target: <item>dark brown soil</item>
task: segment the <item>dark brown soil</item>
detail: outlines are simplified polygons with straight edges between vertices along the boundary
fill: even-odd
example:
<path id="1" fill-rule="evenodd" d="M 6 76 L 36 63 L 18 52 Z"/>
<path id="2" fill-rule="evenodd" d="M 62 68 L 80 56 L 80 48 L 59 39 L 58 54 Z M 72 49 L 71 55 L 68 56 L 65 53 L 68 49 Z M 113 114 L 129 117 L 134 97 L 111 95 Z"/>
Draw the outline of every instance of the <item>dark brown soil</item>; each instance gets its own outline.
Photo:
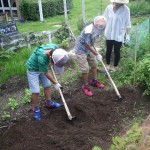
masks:
<path id="1" fill-rule="evenodd" d="M 141 93 L 140 91 L 131 86 L 126 87 L 119 89 L 120 93 L 125 98 L 121 101 L 118 101 L 114 90 L 110 91 L 100 90 L 93 87 L 91 88 L 94 94 L 94 97 L 88 97 L 84 95 L 80 87 L 80 82 L 78 88 L 74 91 L 70 89 L 67 93 L 64 91 L 64 96 L 67 103 L 72 116 L 77 116 L 72 121 L 68 121 L 68 117 L 63 105 L 61 108 L 48 110 L 43 107 L 43 100 L 41 103 L 42 121 L 34 121 L 32 112 L 31 108 L 31 104 L 23 106 L 18 109 L 19 114 L 17 119 L 12 119 L 8 121 L 1 123 L 0 132 L 0 149 L 3 150 L 91 150 L 93 146 L 101 146 L 103 150 L 109 150 L 112 139 L 112 135 L 113 136 L 123 133 L 127 129 L 126 122 L 122 122 L 127 118 L 128 121 L 133 119 L 139 110 L 139 114 L 144 114 L 144 116 L 148 115 L 150 110 L 150 105 L 148 101 L 144 104 L 143 103 Z M 11 91 L 7 92 L 10 94 L 18 91 L 18 86 L 16 85 L 15 87 L 11 86 Z M 61 99 L 57 97 L 56 101 L 61 102 Z M 26 85 L 23 81 L 22 89 Z"/>

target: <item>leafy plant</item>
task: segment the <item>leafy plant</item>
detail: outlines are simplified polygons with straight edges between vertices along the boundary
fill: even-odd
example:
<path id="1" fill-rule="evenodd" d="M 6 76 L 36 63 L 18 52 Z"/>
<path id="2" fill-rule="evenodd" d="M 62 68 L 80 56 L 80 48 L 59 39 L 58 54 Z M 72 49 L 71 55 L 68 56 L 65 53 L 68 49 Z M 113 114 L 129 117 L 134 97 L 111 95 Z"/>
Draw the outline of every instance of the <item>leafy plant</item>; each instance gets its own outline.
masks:
<path id="1" fill-rule="evenodd" d="M 112 76 L 115 81 L 115 83 L 116 83 L 121 86 L 122 85 L 128 85 L 132 83 L 134 77 L 133 73 L 134 69 L 134 61 L 130 59 L 127 58 L 123 58 L 120 64 L 121 64 L 120 67 L 122 69 L 114 74 L 112 74 Z"/>
<path id="2" fill-rule="evenodd" d="M 150 35 L 147 35 L 145 40 L 144 40 L 142 44 L 142 41 L 137 51 L 137 61 L 141 61 L 145 56 L 147 54 L 150 52 L 150 44 L 149 39 L 150 41 L 149 36 Z"/>
<path id="3" fill-rule="evenodd" d="M 14 110 L 18 108 L 19 106 L 19 105 L 16 101 L 15 99 L 11 98 L 9 98 L 8 106 L 10 106 L 12 110 Z"/>
<path id="4" fill-rule="evenodd" d="M 150 81 L 149 83 L 150 79 L 150 53 L 146 55 L 144 59 L 139 62 L 137 66 L 137 76 L 136 74 L 137 78 L 137 83 L 139 86 L 144 88 L 143 96 L 144 95 L 150 95 Z"/>
<path id="5" fill-rule="evenodd" d="M 61 25 L 63 26 L 57 30 L 54 34 L 54 36 L 57 40 L 57 43 L 60 44 L 65 40 L 69 38 L 70 37 L 70 33 L 69 28 L 68 26 L 64 24 L 65 25 Z M 63 23 L 62 22 L 62 24 L 63 24 Z"/>
<path id="6" fill-rule="evenodd" d="M 26 104 L 31 102 L 31 91 L 30 93 L 29 89 L 25 89 L 24 93 L 25 91 L 25 96 L 23 98 L 23 103 Z"/>
<path id="7" fill-rule="evenodd" d="M 95 146 L 91 149 L 94 150 L 102 150 L 99 146 Z"/>
<path id="8" fill-rule="evenodd" d="M 135 150 L 137 149 L 133 149 L 133 148 L 137 148 L 143 135 L 143 132 L 139 129 L 139 125 L 138 124 L 134 124 L 130 130 L 128 131 L 126 136 L 124 137 L 119 138 L 121 137 L 114 137 L 112 140 L 113 144 L 112 142 L 111 148 L 110 150 Z M 131 148 L 131 143 L 132 145 L 132 149 Z"/>
<path id="9" fill-rule="evenodd" d="M 64 77 L 62 78 L 61 82 L 67 82 L 72 81 L 72 69 L 70 68 L 68 68 L 66 72 Z"/>
<path id="10" fill-rule="evenodd" d="M 1 50 L 0 53 L 0 59 L 3 60 L 3 61 L 8 59 L 14 56 L 15 54 L 15 52 L 14 51 L 6 50 Z"/>
<path id="11" fill-rule="evenodd" d="M 137 25 L 138 23 L 142 23 L 143 21 L 147 19 L 147 17 L 146 16 L 142 16 L 140 17 L 132 18 L 132 25 Z"/>
<path id="12" fill-rule="evenodd" d="M 2 120 L 8 120 L 6 119 L 10 118 L 10 113 L 5 111 L 4 111 L 2 115 Z"/>
<path id="13" fill-rule="evenodd" d="M 69 41 L 66 39 L 62 41 L 61 46 L 63 48 L 68 48 L 69 46 Z"/>

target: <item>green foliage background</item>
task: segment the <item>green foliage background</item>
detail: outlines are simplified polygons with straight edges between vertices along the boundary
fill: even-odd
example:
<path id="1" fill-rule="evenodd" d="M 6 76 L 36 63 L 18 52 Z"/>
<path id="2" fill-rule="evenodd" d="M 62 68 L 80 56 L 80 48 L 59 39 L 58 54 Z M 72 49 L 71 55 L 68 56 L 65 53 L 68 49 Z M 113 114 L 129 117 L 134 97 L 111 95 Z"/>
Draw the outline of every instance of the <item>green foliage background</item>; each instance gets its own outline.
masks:
<path id="1" fill-rule="evenodd" d="M 23 19 L 28 20 L 36 21 L 39 20 L 39 14 L 38 1 L 36 0 L 31 1 L 29 0 L 22 0 L 20 4 L 20 10 L 21 14 L 23 17 Z M 48 17 L 61 14 L 64 12 L 63 0 L 42 0 L 42 7 L 43 13 L 43 17 Z M 68 0 L 66 1 L 67 5 L 67 9 L 69 10 L 72 9 L 72 0 Z"/>

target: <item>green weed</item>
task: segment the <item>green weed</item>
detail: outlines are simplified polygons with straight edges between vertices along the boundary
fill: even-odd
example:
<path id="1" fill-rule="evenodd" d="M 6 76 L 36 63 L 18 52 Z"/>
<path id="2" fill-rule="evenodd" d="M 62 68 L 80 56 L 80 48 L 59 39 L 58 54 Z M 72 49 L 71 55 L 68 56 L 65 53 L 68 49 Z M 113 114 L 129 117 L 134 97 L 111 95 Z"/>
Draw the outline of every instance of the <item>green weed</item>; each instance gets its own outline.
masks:
<path id="1" fill-rule="evenodd" d="M 94 150 L 102 150 L 101 147 L 97 146 L 95 146 L 91 149 Z"/>
<path id="2" fill-rule="evenodd" d="M 11 58 L 12 57 L 14 57 L 15 53 L 14 51 L 6 50 L 1 50 L 0 53 L 0 57 L 1 61 L 5 61 Z"/>
<path id="3" fill-rule="evenodd" d="M 13 110 L 17 109 L 19 106 L 18 102 L 16 102 L 16 100 L 12 98 L 9 98 L 8 106 Z"/>
<path id="4" fill-rule="evenodd" d="M 63 40 L 61 44 L 61 47 L 64 48 L 68 48 L 69 46 L 69 42 L 66 38 L 66 40 Z"/>
<path id="5" fill-rule="evenodd" d="M 8 120 L 6 119 L 10 118 L 10 113 L 5 111 L 4 111 L 1 117 L 3 121 Z"/>
<path id="6" fill-rule="evenodd" d="M 132 150 L 130 149 L 129 148 L 130 145 L 132 144 L 133 147 L 137 147 L 140 142 L 141 138 L 142 138 L 143 134 L 139 128 L 139 125 L 138 124 L 134 124 L 131 129 L 131 130 L 128 131 L 126 137 L 114 137 L 112 140 L 113 144 L 112 142 L 111 149 L 109 150 Z M 131 149 L 133 150 L 135 149 Z"/>
<path id="7" fill-rule="evenodd" d="M 29 89 L 25 89 L 24 94 L 25 92 L 25 96 L 22 98 L 23 103 L 26 104 L 31 103 L 31 91 L 30 93 Z"/>
<path id="8" fill-rule="evenodd" d="M 144 56 L 146 57 L 138 63 L 137 68 L 136 77 L 137 75 L 137 83 L 139 86 L 144 88 L 144 92 L 143 95 L 150 95 L 150 81 L 149 83 L 150 79 L 150 60 L 149 62 L 150 58 L 150 53 Z"/>
<path id="9" fill-rule="evenodd" d="M 10 78 L 14 76 L 18 76 L 17 75 L 21 77 L 25 77 L 26 75 L 26 61 L 29 57 L 32 51 L 25 48 L 16 53 L 15 54 L 13 57 L 12 59 L 12 57 L 7 60 L 8 61 L 3 61 L 2 64 L 2 72 L 0 78 L 0 83 L 4 83 L 5 82 Z"/>

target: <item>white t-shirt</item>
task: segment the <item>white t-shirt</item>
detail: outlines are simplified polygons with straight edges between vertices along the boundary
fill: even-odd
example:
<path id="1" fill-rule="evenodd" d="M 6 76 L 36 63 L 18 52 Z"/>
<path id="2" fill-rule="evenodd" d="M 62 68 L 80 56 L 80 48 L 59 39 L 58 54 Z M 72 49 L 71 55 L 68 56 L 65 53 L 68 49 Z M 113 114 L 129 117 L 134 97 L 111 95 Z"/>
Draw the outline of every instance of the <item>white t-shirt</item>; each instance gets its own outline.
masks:
<path id="1" fill-rule="evenodd" d="M 113 10 L 113 5 L 111 4 L 112 5 L 108 5 L 103 15 L 107 18 L 107 25 L 105 31 L 105 36 L 107 40 L 114 40 L 120 42 L 124 42 L 124 37 L 126 32 L 126 28 L 131 28 L 130 13 L 130 12 L 129 8 L 125 5 L 120 6 L 116 12 L 116 14 Z"/>

